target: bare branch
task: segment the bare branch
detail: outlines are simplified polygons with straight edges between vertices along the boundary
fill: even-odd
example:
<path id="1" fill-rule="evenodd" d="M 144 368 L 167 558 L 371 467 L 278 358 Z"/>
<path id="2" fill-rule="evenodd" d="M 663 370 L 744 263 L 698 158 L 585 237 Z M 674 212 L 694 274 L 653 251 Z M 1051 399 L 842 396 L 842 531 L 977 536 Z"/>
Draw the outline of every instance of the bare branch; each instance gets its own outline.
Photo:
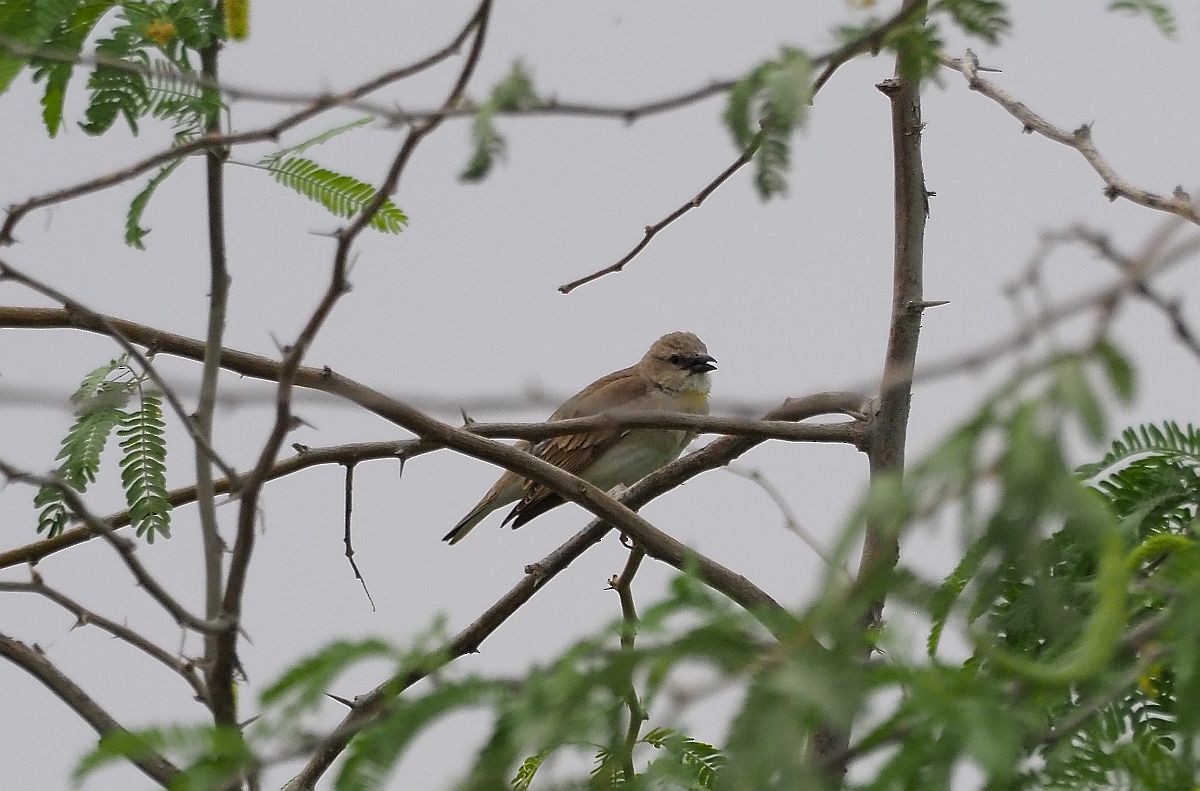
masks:
<path id="1" fill-rule="evenodd" d="M 761 130 L 734 161 L 690 199 L 657 223 L 645 227 L 643 237 L 627 254 L 611 265 L 558 287 L 560 293 L 567 294 L 577 288 L 607 275 L 620 271 L 648 245 L 655 235 L 688 212 L 702 205 L 705 199 L 740 169 L 751 161 L 764 139 Z"/>
<path id="2" fill-rule="evenodd" d="M 839 570 L 847 581 L 853 578 L 845 566 L 837 563 L 811 533 L 799 522 L 782 492 L 758 469 L 746 468 L 731 464 L 723 468 L 728 472 L 739 477 L 749 480 L 759 487 L 778 508 L 783 518 L 785 527 L 795 534 L 815 552 L 819 558 L 831 568 Z"/>
<path id="3" fill-rule="evenodd" d="M 969 88 L 993 100 L 1021 122 L 1026 133 L 1035 132 L 1049 139 L 1078 151 L 1105 183 L 1104 195 L 1111 200 L 1123 198 L 1142 206 L 1176 215 L 1194 224 L 1200 225 L 1200 205 L 1178 186 L 1170 197 L 1137 187 L 1118 176 L 1094 145 L 1090 125 L 1084 124 L 1070 132 L 1051 124 L 1020 101 L 979 75 L 979 66 L 976 58 L 969 55 L 962 58 L 939 57 L 942 65 L 961 73 L 966 80 Z"/>
<path id="4" fill-rule="evenodd" d="M 122 624 L 113 621 L 86 608 L 62 592 L 44 583 L 40 575 L 34 573 L 31 582 L 0 582 L 0 592 L 20 592 L 37 594 L 55 603 L 75 616 L 77 622 L 73 628 L 88 625 L 95 626 L 144 653 L 181 676 L 194 691 L 196 700 L 202 703 L 207 703 L 207 692 L 192 662 L 180 658 L 160 647 L 138 632 Z"/>
<path id="5" fill-rule="evenodd" d="M 101 736 L 126 730 L 110 714 L 68 677 L 59 670 L 35 647 L 31 647 L 0 632 L 0 655 L 27 672 L 39 681 L 85 721 Z M 180 770 L 164 758 L 147 747 L 145 757 L 130 760 L 142 772 L 165 788 L 170 786 L 176 777 L 180 775 Z"/>
<path id="6" fill-rule="evenodd" d="M 226 546 L 219 530 L 213 486 L 213 471 L 209 460 L 201 450 L 202 444 L 211 441 L 230 282 L 227 265 L 224 207 L 224 164 L 228 154 L 228 148 L 209 147 L 205 152 L 205 197 L 209 258 L 209 296 L 204 358 L 202 364 L 200 392 L 194 420 L 198 441 L 194 450 L 198 510 L 202 545 L 206 619 L 217 619 L 221 614 L 223 563 Z M 232 686 L 215 678 L 219 637 L 209 634 L 204 639 L 204 665 L 214 723 L 223 726 L 235 726 L 237 722 L 236 701 Z M 221 44 L 215 39 L 201 51 L 202 76 L 213 86 L 219 86 L 218 58 Z M 214 111 L 207 118 L 204 131 L 207 136 L 221 133 L 220 114 Z"/>
<path id="7" fill-rule="evenodd" d="M 223 623 L 204 620 L 193 615 L 165 590 L 136 557 L 134 544 L 129 540 L 116 535 L 112 526 L 90 512 L 75 489 L 55 476 L 41 475 L 20 469 L 0 459 L 0 471 L 8 480 L 38 486 L 51 486 L 61 493 L 67 506 L 90 530 L 104 538 L 118 553 L 137 581 L 181 626 L 186 626 L 203 633 L 219 631 L 224 627 Z"/>
<path id="8" fill-rule="evenodd" d="M 903 474 L 907 430 L 913 378 L 924 303 L 923 290 L 923 240 L 928 211 L 928 192 L 924 179 L 921 145 L 923 127 L 919 80 L 904 76 L 898 55 L 894 77 L 877 86 L 890 100 L 894 166 L 894 239 L 893 292 L 888 340 L 880 386 L 879 407 L 866 444 L 872 483 Z M 867 522 L 857 580 L 875 579 L 897 563 L 899 550 L 898 537 L 890 524 L 873 518 Z M 807 748 L 809 756 L 826 771 L 835 785 L 839 784 L 847 768 L 844 760 L 826 764 L 827 757 L 844 752 L 849 741 L 849 728 L 825 723 L 813 731 Z M 860 626 L 865 631 L 882 622 L 885 594 L 881 593 L 868 605 Z M 923 0 L 904 0 L 903 7 L 925 12 L 926 4 Z"/>
<path id="9" fill-rule="evenodd" d="M 709 416 L 660 414 L 629 415 L 613 420 L 606 415 L 562 421 L 538 423 L 475 423 L 466 428 L 471 433 L 490 438 L 538 440 L 602 426 L 620 426 L 654 428 L 684 428 L 703 433 L 717 433 L 761 439 L 857 444 L 861 442 L 864 427 L 858 423 L 816 424 L 799 424 L 783 421 L 747 421 Z M 399 458 L 403 461 L 438 449 L 442 446 L 434 441 L 414 439 L 410 440 L 359 443 L 323 448 L 301 448 L 296 456 L 275 462 L 267 476 L 268 481 L 323 464 L 353 465 L 366 460 Z M 91 539 L 97 534 L 85 527 L 66 530 L 58 536 L 0 553 L 0 569 L 26 563 L 35 563 L 49 555 Z M 196 486 L 172 490 L 166 497 L 173 508 L 196 501 L 198 495 Z M 125 510 L 106 517 L 104 521 L 115 529 L 130 525 L 130 512 Z M 236 492 L 235 485 L 227 479 L 214 481 L 214 495 Z"/>
<path id="10" fill-rule="evenodd" d="M 631 584 L 646 554 L 639 548 L 635 547 L 630 550 L 626 564 L 620 574 L 612 577 L 609 582 L 610 588 L 617 592 L 622 610 L 622 627 L 620 641 L 623 651 L 632 651 L 635 646 L 638 621 L 638 617 L 632 592 Z M 648 716 L 639 699 L 636 688 L 631 680 L 624 692 L 628 714 L 627 728 L 621 756 L 624 769 L 624 780 L 629 783 L 635 777 L 636 771 L 633 761 L 633 753 L 638 740 L 641 726 Z"/>
<path id="11" fill-rule="evenodd" d="M 348 463 L 344 464 L 345 472 L 344 503 L 344 532 L 343 541 L 345 548 L 345 555 L 356 578 L 360 583 L 373 611 L 376 609 L 374 602 L 364 577 L 359 569 L 354 557 L 355 553 L 352 541 L 352 523 L 354 475 L 355 463 Z"/>
<path id="12" fill-rule="evenodd" d="M 613 264 L 558 287 L 560 293 L 567 294 L 579 287 L 610 274 L 619 272 L 643 250 L 658 233 L 690 211 L 700 206 L 704 200 L 739 170 L 751 161 L 764 140 L 761 131 L 732 163 L 711 180 L 690 199 L 657 223 L 645 226 L 643 238 L 627 253 Z M 826 64 L 826 68 L 814 83 L 811 96 L 815 96 L 839 67 L 854 57 L 864 52 L 878 50 L 887 35 L 916 16 L 918 6 L 906 2 L 895 15 L 867 34 L 831 52 L 813 59 L 813 65 Z M 727 83 L 725 89 L 731 88 L 737 81 Z"/>

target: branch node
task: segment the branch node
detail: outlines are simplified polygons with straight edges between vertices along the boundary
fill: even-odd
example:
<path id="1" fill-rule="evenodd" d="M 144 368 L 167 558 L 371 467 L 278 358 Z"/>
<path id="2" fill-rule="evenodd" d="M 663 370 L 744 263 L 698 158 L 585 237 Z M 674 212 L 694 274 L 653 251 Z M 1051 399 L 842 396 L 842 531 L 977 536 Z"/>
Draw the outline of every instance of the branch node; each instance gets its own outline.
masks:
<path id="1" fill-rule="evenodd" d="M 876 84 L 877 89 L 886 96 L 891 97 L 898 93 L 901 89 L 900 81 L 894 78 L 888 78 Z"/>

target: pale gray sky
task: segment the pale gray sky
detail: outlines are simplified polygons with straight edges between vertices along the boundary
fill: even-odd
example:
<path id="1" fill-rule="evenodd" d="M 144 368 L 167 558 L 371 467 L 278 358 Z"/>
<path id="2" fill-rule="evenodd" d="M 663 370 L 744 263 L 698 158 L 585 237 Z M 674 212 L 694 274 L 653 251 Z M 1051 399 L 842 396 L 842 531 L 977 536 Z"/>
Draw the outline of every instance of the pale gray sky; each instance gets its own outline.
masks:
<path id="1" fill-rule="evenodd" d="M 531 383 L 563 394 L 634 360 L 664 331 L 698 332 L 720 362 L 715 395 L 773 403 L 785 396 L 869 382 L 882 362 L 891 285 L 891 158 L 888 102 L 872 86 L 891 72 L 891 60 L 867 58 L 845 66 L 816 99 L 808 129 L 796 139 L 790 197 L 761 205 L 747 169 L 660 237 L 626 270 L 563 297 L 554 287 L 611 261 L 736 157 L 715 100 L 635 124 L 573 119 L 500 119 L 510 146 L 508 162 L 481 186 L 461 185 L 454 177 L 469 156 L 466 122 L 450 121 L 420 147 L 395 197 L 412 224 L 400 237 L 362 236 L 350 294 L 342 300 L 309 358 L 387 391 L 436 393 L 468 403 L 478 393 L 516 394 Z M 247 596 L 244 707 L 283 667 L 330 640 L 378 634 L 402 644 L 442 612 L 452 632 L 470 621 L 588 517 L 566 506 L 513 534 L 488 522 L 453 550 L 438 540 L 497 475 L 489 465 L 445 452 L 414 460 L 399 483 L 395 463 L 369 463 L 356 470 L 356 549 L 379 610 L 371 612 L 341 553 L 341 469 L 319 468 L 270 484 Z M 1101 182 L 1074 151 L 1020 131 L 1016 121 L 949 72 L 924 94 L 926 178 L 935 196 L 927 235 L 926 297 L 952 302 L 926 315 L 919 357 L 927 361 L 973 347 L 1013 327 L 1014 315 L 1000 288 L 1020 272 L 1041 231 L 1080 221 L 1110 230 L 1118 243 L 1133 249 L 1160 216 L 1101 196 Z M 472 95 L 479 97 L 521 57 L 544 95 L 606 103 L 649 99 L 741 73 L 786 43 L 821 51 L 832 45 L 827 29 L 849 13 L 839 0 L 803 4 L 692 2 L 533 3 L 499 2 Z M 994 80 L 1063 128 L 1094 121 L 1094 140 L 1122 176 L 1154 190 L 1200 184 L 1194 137 L 1200 114 L 1193 81 L 1200 16 L 1195 3 L 1179 3 L 1181 37 L 1167 43 L 1148 22 L 1106 14 L 1098 1 L 1016 2 L 1014 36 L 996 51 L 975 45 L 986 64 L 1004 69 Z M 102 311 L 202 337 L 208 276 L 200 159 L 184 166 L 151 203 L 147 253 L 122 246 L 123 213 L 141 180 L 29 216 L 5 258 Z M 339 89 L 441 47 L 469 14 L 471 3 L 254 3 L 251 40 L 227 48 L 221 73 L 241 84 L 293 90 Z M 251 169 L 229 167 L 227 198 L 232 289 L 226 345 L 266 354 L 297 331 L 326 283 L 331 231 L 338 221 Z M 746 480 L 712 471 L 645 510 L 656 525 L 755 581 L 784 604 L 801 605 L 821 572 L 818 558 L 782 526 L 778 510 Z M 71 618 L 46 602 L 11 594 L 0 598 L 0 630 L 46 649 L 48 656 L 129 727 L 202 718 L 185 685 L 95 629 L 70 630 Z M 70 127 L 54 142 L 40 128 L 37 92 L 23 75 L 2 100 L 0 201 L 5 204 L 115 168 L 167 143 L 170 130 L 149 121 L 137 140 L 120 130 L 95 140 Z M 625 555 L 612 536 L 558 578 L 455 671 L 516 672 L 620 614 L 606 583 Z M 93 732 L 21 670 L 1 663 L 0 774 L 9 788 L 65 788 L 72 763 L 94 743 Z M 865 479 L 865 460 L 846 448 L 771 444 L 742 459 L 772 476 L 808 529 L 830 542 Z M 1118 422 L 1193 418 L 1199 370 L 1154 311 L 1131 301 L 1117 324 L 1117 338 L 1139 357 L 1139 400 Z M 38 571 L 95 609 L 178 646 L 178 632 L 99 542 L 47 558 Z M 0 387 L 49 386 L 64 399 L 83 373 L 116 352 L 104 338 L 63 331 L 4 331 L 0 345 Z M 402 761 L 392 788 L 439 788 L 483 734 L 480 721 L 460 717 L 435 728 Z M 4 458 L 37 470 L 48 469 L 70 418 L 57 402 L 0 409 Z M 917 389 L 909 445 L 917 453 L 949 429 L 1005 368 Z M 199 606 L 201 583 L 195 509 L 174 513 L 174 537 L 140 553 L 182 599 Z M 369 127 L 311 153 L 335 168 L 377 182 L 400 139 L 399 131 Z M 403 436 L 394 426 L 346 408 L 317 404 L 301 413 L 317 428 L 296 431 L 291 440 L 315 446 Z M 236 466 L 249 465 L 273 415 L 265 402 L 219 413 L 215 443 Z M 1061 297 L 1111 279 L 1109 266 L 1076 249 L 1057 256 L 1047 269 L 1047 291 Z M 0 523 L 6 549 L 33 539 L 32 489 L 13 484 L 0 491 Z M 437 103 L 458 69 L 453 61 L 375 97 L 411 108 Z M 903 559 L 936 576 L 950 569 L 956 539 L 921 530 L 905 541 Z M 695 710 L 686 725 L 698 738 L 721 741 L 729 696 Z M 84 786 L 95 791 L 148 787 L 143 775 L 123 767 L 100 772 Z M 1162 290 L 1195 305 L 1200 297 L 1193 263 L 1161 279 Z M 121 506 L 111 456 L 90 503 L 102 514 Z M 238 103 L 231 110 L 239 130 L 280 117 L 284 107 Z M 174 430 L 169 484 L 191 482 L 191 450 Z M 670 570 L 647 561 L 634 588 L 641 602 L 661 591 Z M 377 666 L 340 681 L 335 691 L 351 697 L 383 678 Z M 356 116 L 333 111 L 286 138 L 289 143 Z M 43 304 L 16 285 L 3 283 L 0 304 Z M 162 359 L 165 372 L 193 381 L 199 366 Z M 83 106 L 80 74 L 67 101 L 74 119 Z M 252 162 L 272 147 L 255 146 L 234 155 Z M 342 712 L 330 703 L 318 724 L 333 725 Z M 243 391 L 252 385 L 223 375 L 222 383 Z M 294 767 L 267 776 L 276 787 Z M 1064 342 L 1088 327 L 1063 328 Z M 951 36 L 952 55 L 968 44 Z"/>

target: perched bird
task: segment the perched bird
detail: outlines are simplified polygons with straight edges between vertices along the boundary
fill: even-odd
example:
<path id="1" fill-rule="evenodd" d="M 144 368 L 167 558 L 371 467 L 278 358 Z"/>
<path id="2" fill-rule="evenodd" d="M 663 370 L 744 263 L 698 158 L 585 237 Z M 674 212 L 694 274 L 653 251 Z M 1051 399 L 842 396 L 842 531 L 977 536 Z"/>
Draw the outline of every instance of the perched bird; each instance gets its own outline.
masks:
<path id="1" fill-rule="evenodd" d="M 704 343 L 694 333 L 673 332 L 658 338 L 638 363 L 598 379 L 562 404 L 550 417 L 551 421 L 596 415 L 608 411 L 657 411 L 677 413 L 709 414 L 710 371 L 717 368 Z M 606 492 L 619 485 L 630 485 L 676 458 L 696 435 L 684 430 L 597 427 L 582 433 L 556 436 L 532 444 L 524 440 L 517 446 L 582 478 Z M 455 545 L 492 512 L 516 502 L 502 523 L 516 528 L 565 501 L 559 495 L 510 471 L 504 473 L 471 511 L 442 539 Z"/>

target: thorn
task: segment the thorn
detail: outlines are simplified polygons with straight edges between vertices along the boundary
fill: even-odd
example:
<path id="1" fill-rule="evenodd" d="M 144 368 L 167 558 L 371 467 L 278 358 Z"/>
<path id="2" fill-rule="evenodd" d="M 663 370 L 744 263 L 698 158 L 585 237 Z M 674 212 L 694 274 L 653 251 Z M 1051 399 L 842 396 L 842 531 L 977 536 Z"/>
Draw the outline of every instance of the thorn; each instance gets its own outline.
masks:
<path id="1" fill-rule="evenodd" d="M 469 416 L 464 407 L 460 406 L 460 413 L 462 417 L 464 426 L 472 426 L 477 422 Z"/>
<path id="2" fill-rule="evenodd" d="M 407 457 L 403 455 L 398 456 L 399 465 L 399 469 L 398 478 L 402 480 L 405 468 Z"/>
<path id="3" fill-rule="evenodd" d="M 307 453 L 312 449 L 310 447 L 304 444 L 300 443 L 293 443 L 291 446 L 296 453 L 301 455 Z"/>
<path id="4" fill-rule="evenodd" d="M 289 419 L 288 424 L 288 432 L 293 431 L 303 426 L 312 429 L 317 430 L 315 426 L 306 420 L 296 415 L 292 415 Z"/>
<path id="5" fill-rule="evenodd" d="M 353 709 L 355 705 L 353 701 L 330 693 L 324 693 L 325 696 L 337 702 L 342 704 L 348 708 Z"/>
<path id="6" fill-rule="evenodd" d="M 926 309 L 945 305 L 950 303 L 950 300 L 926 300 L 917 302 L 913 301 L 907 304 L 906 309 L 910 312 L 922 312 Z"/>

